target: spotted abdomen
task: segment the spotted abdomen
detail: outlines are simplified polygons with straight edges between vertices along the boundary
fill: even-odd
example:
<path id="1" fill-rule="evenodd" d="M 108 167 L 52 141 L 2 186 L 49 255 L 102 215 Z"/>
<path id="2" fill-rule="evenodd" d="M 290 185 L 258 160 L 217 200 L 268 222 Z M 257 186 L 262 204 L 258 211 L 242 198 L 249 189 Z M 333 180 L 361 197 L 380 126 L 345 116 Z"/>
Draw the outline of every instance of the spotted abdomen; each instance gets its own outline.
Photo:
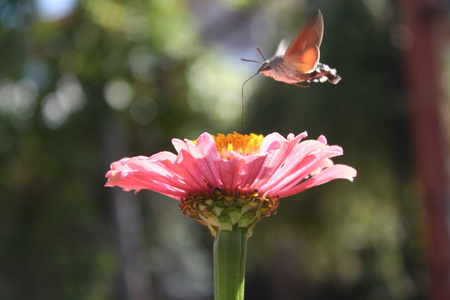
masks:
<path id="1" fill-rule="evenodd" d="M 309 82 L 320 82 L 322 83 L 328 81 L 331 83 L 336 84 L 341 80 L 341 78 L 337 73 L 336 69 L 331 69 L 328 65 L 320 63 L 319 62 L 316 68 L 313 72 L 307 73 L 308 77 L 307 75 L 306 81 Z"/>

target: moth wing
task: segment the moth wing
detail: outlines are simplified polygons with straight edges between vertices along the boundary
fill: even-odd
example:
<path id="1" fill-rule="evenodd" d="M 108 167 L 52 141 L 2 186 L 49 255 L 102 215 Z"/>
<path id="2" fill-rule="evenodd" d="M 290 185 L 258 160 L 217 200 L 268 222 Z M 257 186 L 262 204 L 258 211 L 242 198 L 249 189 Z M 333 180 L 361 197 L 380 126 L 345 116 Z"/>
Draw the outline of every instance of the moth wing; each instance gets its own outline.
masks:
<path id="1" fill-rule="evenodd" d="M 275 53 L 275 56 L 284 55 L 286 52 L 288 48 L 289 44 L 288 39 L 284 38 L 286 39 L 281 40 L 281 42 L 279 44 Z"/>
<path id="2" fill-rule="evenodd" d="M 324 28 L 323 21 L 323 17 L 319 9 L 316 15 L 310 17 L 303 28 L 298 34 L 295 39 L 288 48 L 284 56 L 284 60 L 285 60 L 293 65 L 301 72 L 305 73 L 313 71 L 316 67 L 320 57 L 320 52 L 319 48 L 322 41 Z"/>

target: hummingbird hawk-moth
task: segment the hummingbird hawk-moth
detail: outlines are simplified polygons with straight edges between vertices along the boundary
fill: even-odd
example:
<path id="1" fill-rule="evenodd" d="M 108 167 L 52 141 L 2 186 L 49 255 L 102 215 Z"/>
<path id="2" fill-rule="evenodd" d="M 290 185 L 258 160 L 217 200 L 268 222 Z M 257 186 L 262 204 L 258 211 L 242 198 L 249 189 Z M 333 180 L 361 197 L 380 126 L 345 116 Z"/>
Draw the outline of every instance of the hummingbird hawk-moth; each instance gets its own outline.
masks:
<path id="1" fill-rule="evenodd" d="M 316 14 L 308 19 L 305 25 L 299 32 L 293 42 L 287 48 L 285 40 L 281 41 L 274 57 L 266 60 L 259 49 L 258 50 L 264 60 L 257 72 L 250 77 L 247 81 L 259 73 L 264 76 L 271 77 L 275 80 L 299 86 L 300 82 L 324 82 L 328 81 L 336 85 L 342 78 L 337 74 L 336 69 L 331 69 L 329 66 L 319 62 L 320 54 L 320 46 L 322 41 L 324 28 L 323 17 L 319 9 Z M 252 60 L 242 59 L 244 61 L 257 62 Z"/>
<path id="2" fill-rule="evenodd" d="M 336 70 L 331 68 L 327 65 L 319 62 L 320 54 L 320 46 L 322 41 L 324 28 L 323 17 L 319 9 L 316 14 L 309 18 L 294 40 L 288 47 L 285 40 L 281 41 L 274 56 L 267 61 L 258 47 L 257 49 L 264 61 L 260 66 L 257 72 L 247 79 L 242 85 L 241 124 L 241 132 L 243 127 L 244 95 L 244 85 L 252 78 L 258 74 L 268 77 L 272 77 L 274 80 L 302 87 L 308 87 L 298 84 L 302 82 L 330 82 L 336 85 L 341 79 Z M 254 60 L 240 59 L 244 61 L 260 63 Z"/>

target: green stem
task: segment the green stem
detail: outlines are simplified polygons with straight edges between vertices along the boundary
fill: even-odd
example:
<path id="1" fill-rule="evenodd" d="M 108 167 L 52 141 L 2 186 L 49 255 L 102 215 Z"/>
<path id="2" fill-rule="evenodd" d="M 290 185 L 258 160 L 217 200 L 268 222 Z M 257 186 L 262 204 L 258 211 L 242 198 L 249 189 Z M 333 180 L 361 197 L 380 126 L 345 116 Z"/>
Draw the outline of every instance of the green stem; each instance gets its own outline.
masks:
<path id="1" fill-rule="evenodd" d="M 219 229 L 216 234 L 214 244 L 214 278 L 215 300 L 244 300 L 245 263 L 246 255 L 247 241 L 248 237 L 246 228 L 237 228 L 237 226 L 233 226 L 231 231 L 221 230 Z"/>

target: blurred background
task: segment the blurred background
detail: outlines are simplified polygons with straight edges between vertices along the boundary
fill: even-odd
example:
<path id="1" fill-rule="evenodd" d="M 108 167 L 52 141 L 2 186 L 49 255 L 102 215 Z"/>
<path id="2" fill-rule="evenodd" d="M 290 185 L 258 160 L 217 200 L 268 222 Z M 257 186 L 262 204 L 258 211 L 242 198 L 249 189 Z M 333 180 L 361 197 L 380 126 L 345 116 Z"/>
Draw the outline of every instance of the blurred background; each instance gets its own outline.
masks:
<path id="1" fill-rule="evenodd" d="M 235 0 L 0 0 L 0 299 L 191 300 L 213 299 L 212 237 L 207 229 L 180 214 L 177 201 L 149 191 L 127 193 L 118 188 L 103 188 L 109 164 L 125 156 L 150 155 L 163 150 L 173 151 L 171 138 L 196 139 L 204 130 L 213 134 L 239 131 L 241 111 L 241 84 L 259 68 L 255 63 L 241 62 L 240 58 L 262 61 L 256 47 L 269 59 L 281 39 L 294 36 L 310 13 L 320 8 L 326 22 L 320 61 L 337 69 L 343 80 L 337 85 L 322 83 L 300 88 L 257 75 L 245 85 L 244 133 L 299 133 L 307 130 L 311 139 L 324 134 L 330 144 L 343 146 L 345 155 L 334 160 L 354 167 L 359 171 L 355 182 L 335 181 L 282 200 L 277 214 L 260 222 L 249 239 L 245 299 L 356 299 L 360 300 L 413 299 L 450 300 L 450 277 L 448 147 L 450 80 L 449 2 L 442 0 L 279 0 L 275 1 Z"/>

